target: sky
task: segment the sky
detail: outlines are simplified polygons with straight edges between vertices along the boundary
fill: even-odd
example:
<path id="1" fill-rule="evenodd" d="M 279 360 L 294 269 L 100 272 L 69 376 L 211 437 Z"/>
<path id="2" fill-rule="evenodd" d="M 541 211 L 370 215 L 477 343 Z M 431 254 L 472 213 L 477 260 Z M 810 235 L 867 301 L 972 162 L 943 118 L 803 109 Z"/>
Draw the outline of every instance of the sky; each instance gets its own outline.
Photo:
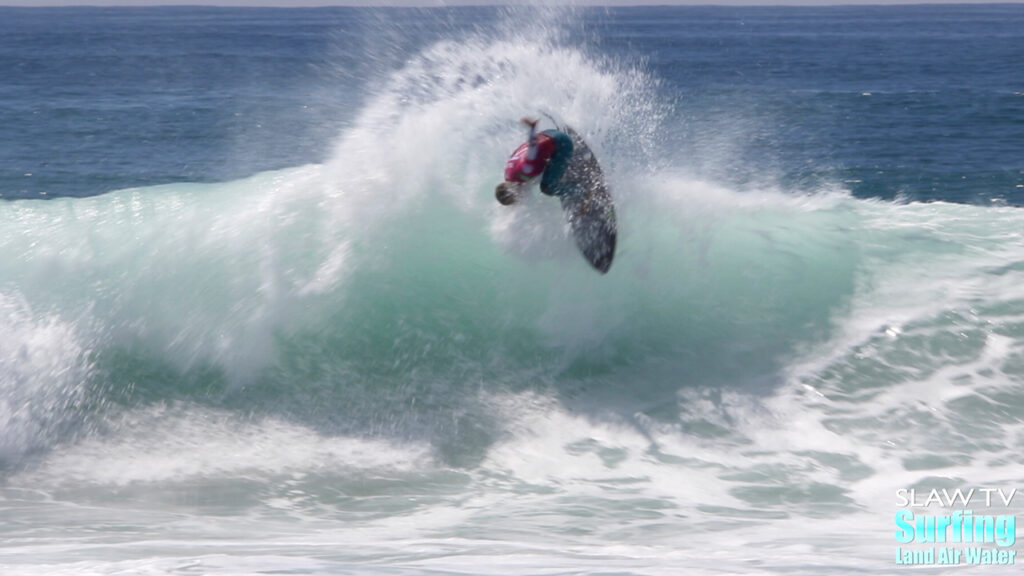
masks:
<path id="1" fill-rule="evenodd" d="M 37 0 L 0 0 L 0 6 L 149 6 L 177 4 L 219 6 L 280 6 L 285 7 L 318 6 L 388 5 L 423 6 L 485 5 L 509 5 L 526 3 L 520 0 L 385 0 L 381 1 L 367 0 Z M 558 3 L 583 6 L 592 5 L 795 5 L 809 6 L 822 5 L 879 4 L 910 4 L 921 3 L 944 4 L 1020 3 L 1024 0 L 575 0 Z"/>

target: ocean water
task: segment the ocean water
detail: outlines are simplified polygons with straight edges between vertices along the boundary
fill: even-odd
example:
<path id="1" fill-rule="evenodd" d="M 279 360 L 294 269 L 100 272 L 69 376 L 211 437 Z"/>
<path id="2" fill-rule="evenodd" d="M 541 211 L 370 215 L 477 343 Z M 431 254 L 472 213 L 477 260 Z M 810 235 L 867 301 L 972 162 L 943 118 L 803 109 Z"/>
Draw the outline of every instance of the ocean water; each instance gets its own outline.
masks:
<path id="1" fill-rule="evenodd" d="M 903 569 L 901 550 L 930 548 L 921 536 L 901 544 L 897 513 L 939 516 L 956 507 L 926 500 L 933 491 L 973 490 L 972 514 L 1017 518 L 1024 480 L 1024 5 L 832 8 L 0 9 L 0 467 L 0 572 L 13 575 L 216 574 L 554 575 L 889 574 Z M 589 270 L 568 238 L 556 203 L 537 194 L 508 209 L 492 199 L 506 156 L 524 137 L 518 118 L 548 112 L 580 130 L 604 166 L 619 210 L 619 252 L 606 277 Z M 1017 564 L 975 565 L 960 561 L 962 573 L 1011 574 Z M 1015 524 L 984 549 L 1017 552 Z M 950 571 L 936 562 L 917 562 L 920 574 Z"/>

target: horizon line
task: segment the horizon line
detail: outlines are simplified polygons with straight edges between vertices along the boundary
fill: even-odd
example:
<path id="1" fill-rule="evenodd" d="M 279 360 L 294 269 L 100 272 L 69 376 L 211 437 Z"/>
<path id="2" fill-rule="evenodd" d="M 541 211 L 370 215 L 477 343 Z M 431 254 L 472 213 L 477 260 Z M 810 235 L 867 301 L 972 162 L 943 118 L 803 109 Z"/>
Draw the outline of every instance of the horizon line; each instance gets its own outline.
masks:
<path id="1" fill-rule="evenodd" d="M 372 2 L 365 0 L 309 0 L 297 2 L 287 2 L 280 0 L 88 0 L 81 1 L 69 0 L 24 0 L 11 2 L 0 0 L 0 8 L 142 8 L 195 7 L 226 8 L 318 8 L 341 7 L 376 8 L 435 8 L 458 7 L 521 7 L 535 4 L 531 2 L 473 0 L 392 0 L 381 2 Z M 552 2 L 551 4 L 582 7 L 826 7 L 873 6 L 877 7 L 919 5 L 966 5 L 974 6 L 991 5 L 1024 4 L 1024 0 L 825 0 L 714 0 L 569 0 Z"/>

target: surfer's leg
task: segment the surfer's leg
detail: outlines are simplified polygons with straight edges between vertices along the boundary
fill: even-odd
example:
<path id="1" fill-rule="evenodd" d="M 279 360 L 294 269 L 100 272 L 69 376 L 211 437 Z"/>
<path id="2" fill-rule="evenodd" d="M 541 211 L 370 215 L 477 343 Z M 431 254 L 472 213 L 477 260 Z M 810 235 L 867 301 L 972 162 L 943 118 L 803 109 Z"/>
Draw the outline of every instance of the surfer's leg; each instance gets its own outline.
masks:
<path id="1" fill-rule="evenodd" d="M 552 137 L 555 143 L 555 150 L 548 162 L 543 174 L 541 182 L 543 192 L 551 195 L 562 196 L 567 190 L 560 190 L 559 184 L 573 155 L 573 144 L 571 138 L 562 131 L 549 130 L 544 132 Z"/>

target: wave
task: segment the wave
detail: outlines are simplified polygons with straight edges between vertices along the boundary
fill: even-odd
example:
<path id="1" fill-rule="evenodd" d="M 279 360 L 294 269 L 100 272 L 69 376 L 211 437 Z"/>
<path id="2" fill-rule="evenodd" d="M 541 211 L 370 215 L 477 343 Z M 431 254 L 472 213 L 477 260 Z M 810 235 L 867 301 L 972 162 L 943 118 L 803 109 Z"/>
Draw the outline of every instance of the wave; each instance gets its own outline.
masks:
<path id="1" fill-rule="evenodd" d="M 7 344 L 0 346 L 4 398 L 0 452 L 12 464 L 75 433 L 125 430 L 124 414 L 167 405 L 308 427 L 320 434 L 427 441 L 446 463 L 469 466 L 483 462 L 510 427 L 509 398 L 550 398 L 570 413 L 620 421 L 654 439 L 663 425 L 708 439 L 745 433 L 741 405 L 764 403 L 781 414 L 809 405 L 820 428 L 873 438 L 883 416 L 906 408 L 907 395 L 960 386 L 942 396 L 954 408 L 965 402 L 972 426 L 993 417 L 992 393 L 1017 398 L 1020 301 L 1020 212 L 1009 208 L 857 201 L 839 189 L 779 190 L 770 183 L 740 191 L 688 176 L 687 167 L 658 157 L 658 135 L 672 130 L 653 78 L 551 40 L 527 43 L 512 37 L 435 43 L 388 77 L 340 137 L 328 161 L 216 184 L 176 184 L 117 191 L 91 198 L 15 201 L 2 205 L 0 303 Z M 584 134 L 608 173 L 620 220 L 620 250 L 609 276 L 597 276 L 575 251 L 556 203 L 537 194 L 513 209 L 498 206 L 491 195 L 506 154 L 522 139 L 517 117 L 552 110 Z M 862 418 L 833 415 L 840 407 Z"/>

